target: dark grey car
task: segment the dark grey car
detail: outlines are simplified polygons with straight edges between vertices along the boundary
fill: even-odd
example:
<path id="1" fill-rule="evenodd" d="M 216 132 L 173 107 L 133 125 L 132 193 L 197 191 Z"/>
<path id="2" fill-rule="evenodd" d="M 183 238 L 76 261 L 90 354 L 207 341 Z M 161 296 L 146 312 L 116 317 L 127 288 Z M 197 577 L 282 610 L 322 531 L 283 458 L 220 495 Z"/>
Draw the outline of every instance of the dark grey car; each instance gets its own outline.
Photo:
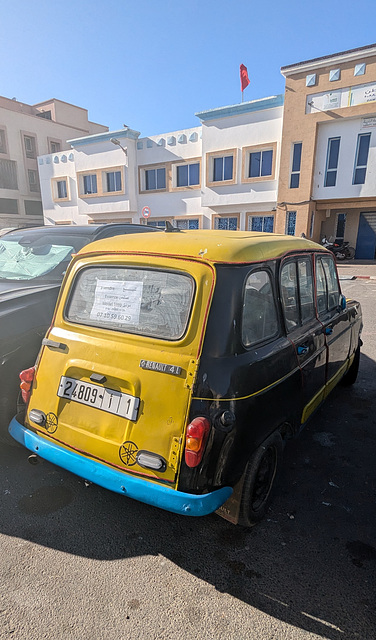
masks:
<path id="1" fill-rule="evenodd" d="M 18 375 L 21 370 L 33 366 L 44 335 L 51 322 L 62 279 L 72 255 L 90 242 L 116 235 L 160 231 L 154 227 L 124 223 L 78 226 L 73 225 L 30 228 L 11 231 L 0 237 L 0 420 L 5 426 L 10 417 L 15 413 L 19 382 Z"/>

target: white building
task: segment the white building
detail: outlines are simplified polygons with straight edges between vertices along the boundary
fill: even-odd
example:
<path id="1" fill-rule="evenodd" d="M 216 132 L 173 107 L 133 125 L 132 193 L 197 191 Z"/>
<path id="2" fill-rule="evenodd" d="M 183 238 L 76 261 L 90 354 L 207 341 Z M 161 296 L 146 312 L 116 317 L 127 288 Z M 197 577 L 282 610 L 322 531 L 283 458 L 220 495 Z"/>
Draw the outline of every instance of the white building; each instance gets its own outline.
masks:
<path id="1" fill-rule="evenodd" d="M 55 99 L 33 105 L 27 105 L 16 100 L 0 97 L 0 228 L 43 224 L 43 214 L 36 156 L 68 149 L 67 139 L 76 136 L 88 135 L 108 130 L 105 126 L 89 122 L 87 110 Z"/>
<path id="2" fill-rule="evenodd" d="M 274 227 L 274 213 L 276 208 L 280 145 L 282 128 L 283 95 L 198 113 L 201 122 L 200 126 L 140 139 L 138 132 L 128 128 L 111 132 L 71 139 L 69 152 L 57 152 L 39 157 L 39 169 L 45 224 L 83 224 L 95 222 L 125 221 L 164 225 L 167 220 L 182 228 L 259 228 L 272 231 Z"/>

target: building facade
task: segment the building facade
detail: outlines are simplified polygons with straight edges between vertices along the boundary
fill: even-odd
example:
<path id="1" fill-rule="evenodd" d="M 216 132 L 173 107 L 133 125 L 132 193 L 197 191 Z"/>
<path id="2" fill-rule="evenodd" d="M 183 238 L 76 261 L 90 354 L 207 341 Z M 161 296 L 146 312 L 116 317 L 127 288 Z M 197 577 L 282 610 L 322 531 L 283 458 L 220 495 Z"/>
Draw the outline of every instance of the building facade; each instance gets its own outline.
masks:
<path id="1" fill-rule="evenodd" d="M 103 222 L 119 220 L 161 225 L 168 221 L 181 228 L 208 228 L 256 230 L 306 236 L 320 242 L 323 237 L 349 241 L 356 249 L 356 257 L 374 259 L 376 248 L 376 44 L 285 66 L 281 70 L 286 82 L 285 94 L 197 113 L 200 123 L 197 127 L 141 138 L 139 132 L 128 128 L 71 138 L 69 151 L 53 149 L 38 159 L 45 224 Z"/>
<path id="2" fill-rule="evenodd" d="M 37 157 L 42 154 L 58 152 L 70 148 L 67 139 L 79 135 L 85 135 L 106 131 L 107 127 L 89 121 L 87 110 L 55 99 L 33 105 L 27 105 L 16 100 L 0 97 L 0 228 L 18 227 L 43 224 L 43 214 Z"/>
<path id="3" fill-rule="evenodd" d="M 283 127 L 280 164 L 276 228 L 277 232 L 303 233 L 317 241 L 325 236 L 348 241 L 356 248 L 356 258 L 375 259 L 376 245 L 376 44 L 283 67 L 281 71 L 286 80 Z"/>
<path id="4" fill-rule="evenodd" d="M 198 127 L 142 138 L 137 131 L 127 128 L 117 131 L 70 139 L 70 152 L 58 152 L 41 156 L 38 160 L 45 224 L 80 224 L 115 221 L 141 222 L 165 226 L 166 220 L 181 228 L 249 228 L 274 231 L 283 109 L 283 95 L 198 113 L 201 123 Z"/>

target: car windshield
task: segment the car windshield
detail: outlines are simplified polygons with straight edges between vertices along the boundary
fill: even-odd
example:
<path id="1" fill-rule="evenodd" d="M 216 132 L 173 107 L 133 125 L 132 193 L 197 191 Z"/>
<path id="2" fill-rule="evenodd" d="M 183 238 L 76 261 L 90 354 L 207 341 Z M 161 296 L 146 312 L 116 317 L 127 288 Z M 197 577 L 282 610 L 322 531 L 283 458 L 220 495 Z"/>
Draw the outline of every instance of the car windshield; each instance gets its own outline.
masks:
<path id="1" fill-rule="evenodd" d="M 0 238 L 0 280 L 24 281 L 49 282 L 60 282 L 71 259 L 71 255 L 79 250 L 91 240 L 91 236 L 68 234 L 59 232 L 53 233 L 42 230 L 35 231 L 22 231 L 12 232 Z"/>

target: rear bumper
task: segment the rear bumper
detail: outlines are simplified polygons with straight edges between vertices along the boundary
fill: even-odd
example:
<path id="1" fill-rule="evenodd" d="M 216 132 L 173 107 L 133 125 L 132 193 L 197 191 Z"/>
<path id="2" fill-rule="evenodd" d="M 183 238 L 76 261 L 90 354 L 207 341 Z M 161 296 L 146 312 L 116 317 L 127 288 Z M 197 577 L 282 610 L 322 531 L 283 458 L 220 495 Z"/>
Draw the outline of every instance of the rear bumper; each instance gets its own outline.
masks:
<path id="1" fill-rule="evenodd" d="M 137 500 L 181 515 L 202 516 L 209 514 L 217 510 L 226 501 L 233 491 L 231 487 L 224 487 L 211 493 L 200 495 L 184 493 L 158 484 L 152 481 L 130 476 L 125 473 L 109 467 L 104 464 L 64 448 L 29 430 L 19 423 L 14 417 L 9 426 L 9 433 L 18 442 L 37 455 L 93 483 L 115 492 Z"/>

